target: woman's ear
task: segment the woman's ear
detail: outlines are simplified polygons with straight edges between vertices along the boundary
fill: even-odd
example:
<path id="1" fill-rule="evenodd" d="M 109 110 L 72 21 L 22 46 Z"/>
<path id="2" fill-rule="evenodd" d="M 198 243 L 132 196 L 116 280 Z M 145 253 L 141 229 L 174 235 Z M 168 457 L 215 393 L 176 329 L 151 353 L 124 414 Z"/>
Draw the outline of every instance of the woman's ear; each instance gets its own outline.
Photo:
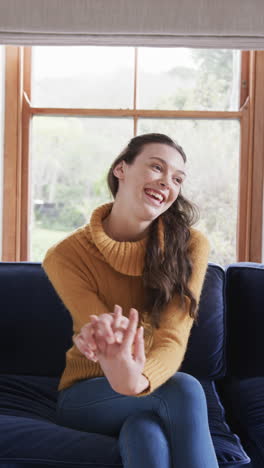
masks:
<path id="1" fill-rule="evenodd" d="M 119 179 L 123 179 L 124 177 L 124 162 L 123 160 L 119 162 L 115 167 L 113 171 L 113 174 Z"/>

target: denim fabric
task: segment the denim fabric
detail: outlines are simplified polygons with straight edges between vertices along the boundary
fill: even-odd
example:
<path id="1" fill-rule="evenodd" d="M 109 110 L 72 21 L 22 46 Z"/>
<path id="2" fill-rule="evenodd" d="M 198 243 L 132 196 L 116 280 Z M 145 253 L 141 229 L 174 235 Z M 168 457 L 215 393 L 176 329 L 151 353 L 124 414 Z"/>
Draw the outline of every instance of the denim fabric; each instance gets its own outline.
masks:
<path id="1" fill-rule="evenodd" d="M 178 372 L 150 395 L 139 397 L 121 395 L 113 390 L 105 377 L 99 377 L 78 382 L 71 387 L 61 391 L 58 399 L 56 423 L 61 425 L 82 431 L 97 433 L 118 438 L 119 448 L 124 468 L 144 468 L 148 466 L 161 468 L 218 468 L 218 464 L 209 429 L 207 407 L 205 394 L 199 380 L 188 374 Z"/>

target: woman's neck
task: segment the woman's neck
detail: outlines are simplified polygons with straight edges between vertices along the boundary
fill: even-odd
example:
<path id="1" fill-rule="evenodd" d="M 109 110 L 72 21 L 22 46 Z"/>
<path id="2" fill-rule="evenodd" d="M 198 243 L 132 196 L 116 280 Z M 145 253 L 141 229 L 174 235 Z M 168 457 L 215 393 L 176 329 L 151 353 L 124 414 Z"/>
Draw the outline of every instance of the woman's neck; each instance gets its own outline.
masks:
<path id="1" fill-rule="evenodd" d="M 115 204 L 113 204 L 112 210 L 106 218 L 102 222 L 105 232 L 108 236 L 114 240 L 118 241 L 135 242 L 140 240 L 146 237 L 148 233 L 150 223 L 145 221 L 141 222 L 132 221 L 132 219 L 127 217 L 122 217 L 122 212 L 115 207 Z"/>

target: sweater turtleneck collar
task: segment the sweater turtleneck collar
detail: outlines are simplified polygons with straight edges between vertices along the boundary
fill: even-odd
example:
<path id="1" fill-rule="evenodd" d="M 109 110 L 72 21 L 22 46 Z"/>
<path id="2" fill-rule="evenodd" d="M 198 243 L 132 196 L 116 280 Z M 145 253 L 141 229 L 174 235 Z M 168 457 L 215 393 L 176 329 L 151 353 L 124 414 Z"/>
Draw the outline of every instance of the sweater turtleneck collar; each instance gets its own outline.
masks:
<path id="1" fill-rule="evenodd" d="M 93 211 L 89 224 L 92 240 L 105 259 L 114 269 L 123 274 L 134 276 L 141 276 L 144 268 L 144 261 L 148 236 L 147 234 L 143 239 L 136 241 L 117 241 L 108 236 L 105 231 L 102 222 L 107 217 L 111 210 L 113 205 L 113 201 L 100 206 Z M 161 248 L 164 249 L 164 238 L 163 223 L 160 216 L 158 226 L 158 232 Z"/>

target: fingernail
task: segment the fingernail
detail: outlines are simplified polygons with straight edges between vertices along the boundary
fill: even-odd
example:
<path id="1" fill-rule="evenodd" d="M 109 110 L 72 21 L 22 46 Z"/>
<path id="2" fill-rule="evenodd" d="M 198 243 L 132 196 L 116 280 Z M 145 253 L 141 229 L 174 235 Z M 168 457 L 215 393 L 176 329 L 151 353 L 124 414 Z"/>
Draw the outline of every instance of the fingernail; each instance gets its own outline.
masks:
<path id="1" fill-rule="evenodd" d="M 115 341 L 116 340 L 112 337 L 107 337 L 107 343 L 109 344 L 113 344 Z"/>
<path id="2" fill-rule="evenodd" d="M 115 313 L 116 312 L 120 311 L 121 307 L 119 305 L 115 304 L 114 309 Z"/>
<path id="3" fill-rule="evenodd" d="M 115 332 L 116 341 L 119 343 L 122 343 L 123 337 L 123 333 L 121 332 Z"/>
<path id="4" fill-rule="evenodd" d="M 97 323 L 98 317 L 96 316 L 92 316 L 94 315 L 90 316 L 90 320 L 94 322 L 95 320 Z"/>

